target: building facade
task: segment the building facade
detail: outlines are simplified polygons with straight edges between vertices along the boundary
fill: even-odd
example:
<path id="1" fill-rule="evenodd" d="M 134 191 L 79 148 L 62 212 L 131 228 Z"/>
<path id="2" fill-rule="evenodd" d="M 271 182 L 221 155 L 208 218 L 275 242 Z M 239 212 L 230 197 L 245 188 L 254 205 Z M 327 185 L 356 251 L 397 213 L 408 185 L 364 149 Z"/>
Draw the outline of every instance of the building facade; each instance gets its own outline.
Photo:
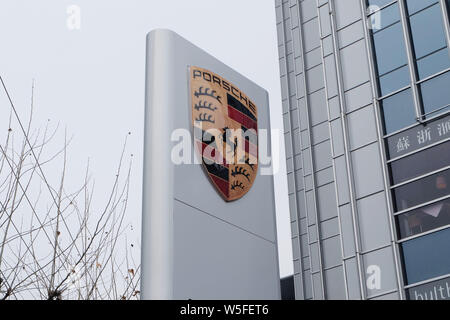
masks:
<path id="1" fill-rule="evenodd" d="M 450 299 L 450 55 L 449 0 L 275 0 L 281 80 L 294 264 L 295 295 L 297 299 Z"/>

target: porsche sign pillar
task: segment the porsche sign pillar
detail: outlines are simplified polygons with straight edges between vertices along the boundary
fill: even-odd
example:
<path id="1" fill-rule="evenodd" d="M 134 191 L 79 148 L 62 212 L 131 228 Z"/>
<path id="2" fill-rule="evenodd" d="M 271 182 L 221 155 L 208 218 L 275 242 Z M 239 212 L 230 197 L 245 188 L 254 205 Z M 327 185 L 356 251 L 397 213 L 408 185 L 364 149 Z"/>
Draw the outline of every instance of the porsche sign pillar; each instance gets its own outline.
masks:
<path id="1" fill-rule="evenodd" d="M 205 52 L 169 30 L 155 30 L 147 35 L 146 92 L 142 233 L 142 266 L 141 293 L 143 299 L 280 299 L 280 285 L 276 234 L 273 177 L 264 170 L 261 155 L 270 155 L 270 130 L 268 96 L 266 91 Z"/>

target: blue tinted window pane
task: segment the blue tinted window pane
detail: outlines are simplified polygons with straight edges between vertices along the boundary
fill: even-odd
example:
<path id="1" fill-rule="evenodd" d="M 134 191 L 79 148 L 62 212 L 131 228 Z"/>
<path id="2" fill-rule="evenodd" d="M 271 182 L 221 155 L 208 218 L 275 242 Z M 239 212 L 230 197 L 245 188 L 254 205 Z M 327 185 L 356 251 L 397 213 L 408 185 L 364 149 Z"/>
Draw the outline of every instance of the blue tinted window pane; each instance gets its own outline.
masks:
<path id="1" fill-rule="evenodd" d="M 444 112 L 449 110 L 450 98 L 450 71 L 444 74 L 434 78 L 425 82 L 420 86 L 424 108 L 426 114 L 433 112 L 436 113 L 431 115 L 433 116 L 436 114 Z"/>
<path id="2" fill-rule="evenodd" d="M 398 5 L 397 3 L 394 4 L 389 6 L 380 11 L 377 12 L 371 15 L 370 20 L 373 28 L 372 29 L 374 33 L 378 32 L 382 29 L 395 23 L 400 21 L 400 15 Z"/>
<path id="3" fill-rule="evenodd" d="M 394 132 L 410 125 L 414 123 L 416 119 L 412 94 L 410 89 L 408 89 L 391 97 L 384 99 L 381 103 L 381 107 L 383 115 L 386 135 L 387 134 Z"/>
<path id="4" fill-rule="evenodd" d="M 368 5 L 372 5 L 382 7 L 385 5 L 389 4 L 390 3 L 394 1 L 392 0 L 368 0 Z"/>
<path id="5" fill-rule="evenodd" d="M 394 189 L 393 194 L 393 198 L 396 211 L 401 211 L 436 199 L 450 195 L 450 170 L 446 170 L 438 173 Z"/>
<path id="6" fill-rule="evenodd" d="M 450 67 L 450 60 L 448 51 L 447 47 L 436 52 L 417 61 L 417 65 L 418 69 L 419 79 L 423 79 L 427 77 L 437 73 Z"/>
<path id="7" fill-rule="evenodd" d="M 431 5 L 432 4 L 439 2 L 439 0 L 407 0 L 407 5 L 408 13 L 411 15 L 417 12 L 418 11 L 423 9 Z"/>
<path id="8" fill-rule="evenodd" d="M 379 75 L 382 75 L 408 63 L 403 38 L 402 27 L 400 23 L 397 23 L 376 33 L 373 36 L 378 71 Z"/>
<path id="9" fill-rule="evenodd" d="M 384 75 L 379 78 L 381 96 L 383 96 L 400 89 L 405 87 L 409 85 L 410 81 L 409 69 L 407 65 L 406 66 L 391 72 Z"/>
<path id="10" fill-rule="evenodd" d="M 446 46 L 445 32 L 442 20 L 442 15 L 440 5 L 437 4 L 410 17 L 410 23 L 416 58 L 418 59 Z"/>
<path id="11" fill-rule="evenodd" d="M 402 249 L 406 274 L 406 279 L 408 284 L 411 284 L 450 273 L 450 228 L 442 231 L 408 241 L 402 244 Z"/>

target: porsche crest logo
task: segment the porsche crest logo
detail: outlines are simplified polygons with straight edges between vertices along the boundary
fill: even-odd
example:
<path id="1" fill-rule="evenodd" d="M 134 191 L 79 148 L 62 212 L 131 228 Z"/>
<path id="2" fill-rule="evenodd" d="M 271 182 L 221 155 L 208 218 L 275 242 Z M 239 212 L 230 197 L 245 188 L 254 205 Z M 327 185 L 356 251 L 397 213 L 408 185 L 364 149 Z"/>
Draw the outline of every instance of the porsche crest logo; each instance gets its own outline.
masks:
<path id="1" fill-rule="evenodd" d="M 201 155 L 203 165 L 212 183 L 226 201 L 233 201 L 241 198 L 249 191 L 253 184 L 258 171 L 257 106 L 241 90 L 225 79 L 214 73 L 199 67 L 190 67 L 190 82 L 192 113 L 192 120 L 194 131 L 194 142 L 197 150 Z"/>

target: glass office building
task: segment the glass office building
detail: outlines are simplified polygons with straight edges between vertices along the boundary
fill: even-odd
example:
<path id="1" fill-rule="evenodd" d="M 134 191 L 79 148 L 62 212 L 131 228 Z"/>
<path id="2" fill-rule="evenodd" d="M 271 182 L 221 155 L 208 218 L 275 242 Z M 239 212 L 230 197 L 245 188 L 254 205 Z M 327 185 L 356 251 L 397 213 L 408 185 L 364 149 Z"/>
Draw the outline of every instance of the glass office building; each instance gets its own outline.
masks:
<path id="1" fill-rule="evenodd" d="M 387 299 L 437 300 L 450 299 L 450 34 L 449 16 L 450 0 L 275 0 L 276 8 L 290 207 L 294 264 L 295 295 L 297 299 Z"/>

